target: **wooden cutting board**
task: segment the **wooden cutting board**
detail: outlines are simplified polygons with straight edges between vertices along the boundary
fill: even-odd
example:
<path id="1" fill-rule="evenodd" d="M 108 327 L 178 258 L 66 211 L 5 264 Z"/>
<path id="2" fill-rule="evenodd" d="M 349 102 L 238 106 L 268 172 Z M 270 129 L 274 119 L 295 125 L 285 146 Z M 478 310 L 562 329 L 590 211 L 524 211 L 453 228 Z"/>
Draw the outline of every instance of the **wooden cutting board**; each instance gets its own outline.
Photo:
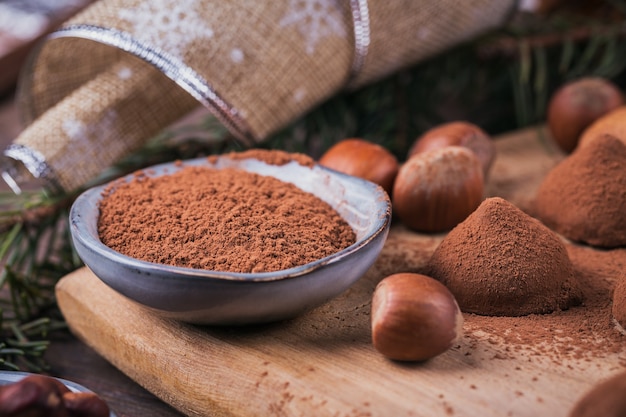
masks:
<path id="1" fill-rule="evenodd" d="M 58 303 L 73 332 L 128 376 L 166 402 L 189 416 L 440 416 L 566 416 L 577 399 L 597 382 L 626 366 L 626 337 L 621 348 L 598 357 L 562 352 L 538 354 L 536 349 L 516 349 L 499 338 L 497 327 L 488 325 L 488 319 L 466 315 L 466 333 L 459 343 L 447 352 L 425 363 L 403 364 L 386 360 L 373 349 L 370 339 L 369 316 L 371 294 L 377 282 L 393 272 L 420 271 L 444 235 L 419 235 L 394 224 L 384 249 L 374 266 L 351 288 L 334 300 L 294 320 L 262 326 L 215 328 L 190 325 L 163 319 L 124 298 L 104 285 L 85 267 L 61 279 L 57 287 Z M 501 195 L 523 209 L 527 208 L 541 179 L 563 156 L 550 142 L 541 128 L 533 128 L 497 139 L 498 154 L 488 187 L 488 195 Z M 621 273 L 622 262 L 608 262 L 599 272 L 606 280 Z"/>

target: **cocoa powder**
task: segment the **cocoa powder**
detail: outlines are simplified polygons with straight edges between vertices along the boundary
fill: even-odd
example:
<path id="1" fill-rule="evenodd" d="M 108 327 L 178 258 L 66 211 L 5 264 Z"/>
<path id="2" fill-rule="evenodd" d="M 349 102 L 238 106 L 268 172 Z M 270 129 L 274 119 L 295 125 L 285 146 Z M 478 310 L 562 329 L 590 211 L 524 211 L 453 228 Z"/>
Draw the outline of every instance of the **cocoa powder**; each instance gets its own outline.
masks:
<path id="1" fill-rule="evenodd" d="M 507 346 L 506 356 L 511 357 L 524 354 L 530 360 L 548 360 L 556 364 L 571 367 L 577 364 L 584 368 L 590 365 L 591 361 L 617 355 L 622 366 L 626 368 L 626 336 L 617 329 L 611 317 L 612 295 L 617 280 L 625 277 L 617 274 L 626 268 L 626 250 L 622 249 L 599 251 L 587 246 L 567 243 L 566 246 L 569 257 L 577 273 L 579 285 L 583 293 L 584 304 L 565 310 L 558 310 L 549 314 L 535 314 L 519 317 L 508 317 L 482 316 L 474 314 L 465 314 L 464 327 L 471 347 L 484 340 Z"/>
<path id="2" fill-rule="evenodd" d="M 262 161 L 268 164 L 280 166 L 292 162 L 296 162 L 302 166 L 311 167 L 314 165 L 315 161 L 307 155 L 299 153 L 293 153 L 280 150 L 267 150 L 254 148 L 245 151 L 237 152 L 232 152 L 222 155 L 234 160 L 255 159 Z M 208 157 L 209 162 L 214 162 L 219 156 L 216 155 Z"/>
<path id="3" fill-rule="evenodd" d="M 549 313 L 556 310 L 568 308 L 581 302 L 582 294 L 577 282 L 576 275 L 563 243 L 557 235 L 538 221 L 499 196 L 487 199 L 469 216 L 449 233 L 434 252 L 427 265 L 427 274 L 440 281 L 453 293 L 463 312 L 495 316 L 517 316 L 538 313 Z"/>
<path id="4" fill-rule="evenodd" d="M 535 200 L 534 215 L 555 231 L 572 240 L 586 243 L 594 246 L 612 248 L 626 245 L 626 151 L 626 145 L 614 136 L 604 135 L 591 142 L 586 146 L 579 148 L 550 171 L 539 187 Z"/>
<path id="5" fill-rule="evenodd" d="M 608 249 L 595 247 L 563 239 L 582 294 L 583 304 L 564 310 L 559 309 L 549 314 L 532 314 L 518 317 L 496 316 L 486 316 L 470 313 L 464 313 L 465 346 L 470 347 L 464 354 L 469 355 L 489 354 L 496 360 L 516 358 L 526 361 L 543 363 L 547 361 L 559 367 L 573 370 L 605 367 L 604 360 L 617 361 L 617 368 L 626 368 L 626 333 L 616 325 L 615 313 L 623 303 L 619 301 L 620 288 L 626 280 L 626 248 L 622 247 Z M 539 184 L 545 179 L 525 175 L 509 183 L 522 188 L 532 186 L 523 194 L 514 193 L 515 201 L 537 201 L 532 184 Z M 588 195 L 604 192 L 604 185 L 588 183 L 580 186 L 586 190 L 572 190 L 575 196 L 578 191 Z M 582 168 L 592 178 L 597 178 L 591 171 L 603 172 L 602 161 L 595 161 Z M 569 181 L 576 181 L 580 171 L 574 170 L 559 179 L 562 185 Z M 553 212 L 567 209 L 561 198 L 552 197 Z M 531 204 L 524 206 L 525 211 L 533 217 L 537 214 Z M 604 219 L 610 222 L 615 220 L 615 213 L 593 221 L 600 222 Z M 490 345 L 505 347 L 493 353 L 485 347 Z M 519 168 L 518 163 L 529 163 L 517 159 L 510 169 Z M 534 256 L 526 262 L 538 262 Z M 502 194 L 513 195 L 509 189 Z M 502 185 L 498 184 L 498 191 L 503 190 Z M 458 262 L 452 255 L 451 262 Z M 574 201 L 573 205 L 578 206 L 580 202 Z M 624 189 L 618 192 L 623 195 Z M 542 172 L 538 169 L 532 172 Z M 518 242 L 523 245 L 528 243 Z"/>
<path id="6" fill-rule="evenodd" d="M 617 326 L 619 326 L 620 331 L 626 333 L 626 275 L 622 276 L 615 286 L 613 297 L 612 310 L 612 314 Z"/>
<path id="7" fill-rule="evenodd" d="M 269 272 L 295 267 L 326 257 L 347 247 L 355 242 L 355 233 L 333 208 L 315 196 L 278 179 L 231 168 L 217 170 L 207 167 L 183 166 L 178 172 L 158 177 L 150 177 L 139 171 L 128 183 L 118 182 L 105 190 L 100 206 L 98 232 L 103 243 L 122 254 L 149 262 L 207 270 L 250 273 Z"/>

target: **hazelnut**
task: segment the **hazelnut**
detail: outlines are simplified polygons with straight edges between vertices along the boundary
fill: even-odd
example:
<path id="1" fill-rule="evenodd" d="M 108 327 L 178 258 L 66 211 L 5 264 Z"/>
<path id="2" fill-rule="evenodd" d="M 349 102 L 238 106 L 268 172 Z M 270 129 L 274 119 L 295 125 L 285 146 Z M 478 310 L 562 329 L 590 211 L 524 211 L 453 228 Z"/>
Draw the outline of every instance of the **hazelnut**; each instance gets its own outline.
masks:
<path id="1" fill-rule="evenodd" d="M 623 394 L 626 392 L 626 372 L 622 371 L 598 383 L 582 396 L 576 403 L 569 413 L 569 417 L 594 417 L 598 416 L 607 417 L 623 417 L 626 413 L 626 395 Z"/>
<path id="2" fill-rule="evenodd" d="M 408 153 L 408 159 L 419 153 L 448 146 L 461 146 L 469 149 L 475 153 L 483 168 L 483 173 L 486 178 L 490 170 L 496 155 L 495 145 L 489 135 L 478 126 L 469 122 L 459 121 L 455 121 L 436 126 L 427 131 L 417 138 Z"/>
<path id="3" fill-rule="evenodd" d="M 449 146 L 416 154 L 402 165 L 396 178 L 393 191 L 392 205 L 394 212 L 402 223 L 413 230 L 423 232 L 442 232 L 452 228 L 462 221 L 478 207 L 483 199 L 484 183 L 482 166 L 473 152 L 466 148 L 457 146 Z"/>
<path id="4" fill-rule="evenodd" d="M 462 334 L 463 317 L 454 296 L 443 284 L 428 276 L 415 273 L 397 273 L 384 278 L 377 286 L 373 294 L 371 318 L 372 340 L 376 350 L 389 359 L 403 361 L 423 361 L 434 357 L 448 350 Z"/>
<path id="5" fill-rule="evenodd" d="M 97 394 L 88 392 L 68 392 L 63 395 L 63 401 L 70 416 L 79 417 L 108 417 L 110 414 L 110 410 L 105 401 L 100 398 Z"/>
<path id="6" fill-rule="evenodd" d="M 0 416 L 63 417 L 107 417 L 111 414 L 108 405 L 94 393 L 88 392 L 72 392 L 60 381 L 52 377 L 41 375 L 29 375 L 17 382 L 0 387 Z"/>
<path id="7" fill-rule="evenodd" d="M 558 146 L 566 153 L 571 153 L 578 145 L 580 136 L 584 130 L 599 118 L 620 106 L 624 103 L 624 97 L 618 87 L 608 80 L 598 77 L 584 77 L 565 84 L 555 91 L 548 104 L 547 123 L 552 137 Z"/>
<path id="8" fill-rule="evenodd" d="M 390 151 L 378 144 L 359 138 L 349 138 L 336 143 L 325 152 L 318 161 L 320 165 L 350 175 L 362 178 L 378 184 L 390 195 L 399 168 L 399 164 L 397 159 Z"/>
<path id="9" fill-rule="evenodd" d="M 66 416 L 66 409 L 61 396 L 70 390 L 60 382 L 53 378 L 41 375 L 30 375 L 14 383 L 0 387 L 0 416 L 44 416 L 48 417 L 61 416 Z"/>

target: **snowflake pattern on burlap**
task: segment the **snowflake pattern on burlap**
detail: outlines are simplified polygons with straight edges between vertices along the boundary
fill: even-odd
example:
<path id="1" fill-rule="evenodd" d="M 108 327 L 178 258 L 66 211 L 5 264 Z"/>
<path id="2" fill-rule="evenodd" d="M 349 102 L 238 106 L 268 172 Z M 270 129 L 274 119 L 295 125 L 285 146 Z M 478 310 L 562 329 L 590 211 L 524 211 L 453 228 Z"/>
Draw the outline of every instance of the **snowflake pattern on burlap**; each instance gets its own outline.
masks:
<path id="1" fill-rule="evenodd" d="M 124 148 L 124 143 L 116 136 L 118 131 L 116 128 L 119 117 L 118 113 L 114 109 L 109 109 L 104 113 L 100 119 L 90 123 L 84 121 L 76 118 L 72 118 L 64 120 L 61 127 L 63 132 L 69 140 L 68 143 L 71 147 L 71 152 L 65 152 L 57 156 L 57 160 L 54 164 L 60 169 L 68 169 L 76 164 L 76 158 L 95 158 L 99 157 L 99 152 L 105 145 L 109 150 L 118 147 Z"/>
<path id="2" fill-rule="evenodd" d="M 72 142 L 83 143 L 88 143 L 92 141 L 98 142 L 102 142 L 102 139 L 108 139 L 110 132 L 114 131 L 115 124 L 118 118 L 118 114 L 115 110 L 109 109 L 98 122 L 92 124 L 88 124 L 81 120 L 75 119 L 68 119 L 63 122 L 63 130 L 64 132 Z"/>
<path id="3" fill-rule="evenodd" d="M 300 33 L 304 37 L 305 45 L 305 49 L 308 54 L 313 54 L 318 43 L 326 37 L 337 36 L 344 38 L 348 35 L 344 23 L 342 11 L 336 0 L 290 0 L 288 9 L 284 17 L 280 20 L 279 24 L 283 27 L 295 25 Z"/>
<path id="4" fill-rule="evenodd" d="M 202 5 L 200 0 L 152 0 L 141 3 L 138 7 L 131 9 L 123 9 L 118 12 L 118 16 L 123 20 L 131 23 L 133 27 L 133 37 L 153 47 L 157 47 L 165 52 L 182 60 L 188 45 L 198 39 L 211 39 L 215 33 L 207 25 L 196 10 Z"/>

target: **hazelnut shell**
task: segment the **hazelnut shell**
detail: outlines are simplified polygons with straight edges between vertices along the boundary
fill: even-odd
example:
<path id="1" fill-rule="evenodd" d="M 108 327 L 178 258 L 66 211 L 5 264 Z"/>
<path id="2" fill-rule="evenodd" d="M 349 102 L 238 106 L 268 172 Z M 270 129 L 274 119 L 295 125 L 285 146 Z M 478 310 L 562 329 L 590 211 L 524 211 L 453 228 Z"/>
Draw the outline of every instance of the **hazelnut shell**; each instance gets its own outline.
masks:
<path id="1" fill-rule="evenodd" d="M 418 137 L 408 152 L 408 158 L 423 152 L 448 146 L 461 146 L 469 149 L 475 153 L 483 168 L 483 175 L 487 177 L 495 158 L 496 152 L 495 145 L 490 136 L 482 129 L 476 125 L 465 121 L 454 121 L 434 127 Z"/>
<path id="2" fill-rule="evenodd" d="M 40 375 L 30 375 L 14 383 L 0 387 L 0 415 L 12 416 L 45 415 L 49 417 L 59 417 L 66 416 L 66 410 L 62 396 L 70 390 L 59 381 L 51 377 Z"/>
<path id="3" fill-rule="evenodd" d="M 618 87 L 608 80 L 597 77 L 585 77 L 566 84 L 556 90 L 549 102 L 547 114 L 547 124 L 553 139 L 564 152 L 570 153 L 577 147 L 580 136 L 585 129 L 601 117 L 624 104 L 624 97 Z"/>
<path id="4" fill-rule="evenodd" d="M 110 409 L 104 400 L 100 398 L 97 394 L 88 392 L 68 392 L 63 395 L 63 400 L 68 411 L 73 416 L 98 417 L 108 417 L 110 414 Z"/>
<path id="5" fill-rule="evenodd" d="M 330 168 L 343 173 L 365 179 L 380 185 L 388 194 L 391 194 L 395 178 L 399 169 L 399 163 L 397 159 L 390 151 L 378 144 L 359 138 L 349 138 L 336 143 L 325 152 L 318 161 L 320 165 Z"/>
<path id="6" fill-rule="evenodd" d="M 570 412 L 569 417 L 595 417 L 599 416 L 606 417 L 622 417 L 626 415 L 626 395 L 623 394 L 626 392 L 626 372 L 622 371 L 597 384 L 581 397 L 576 403 Z"/>
<path id="7" fill-rule="evenodd" d="M 392 195 L 392 204 L 394 212 L 401 222 L 409 228 L 416 231 L 429 233 L 449 230 L 462 221 L 478 207 L 483 199 L 484 187 L 483 171 L 479 161 L 472 151 L 463 147 L 451 146 L 418 153 L 403 164 L 397 175 Z"/>
<path id="8" fill-rule="evenodd" d="M 434 357 L 448 350 L 462 334 L 463 317 L 453 296 L 445 286 L 434 279 L 424 275 L 413 273 L 398 273 L 387 277 L 378 284 L 373 294 L 371 320 L 373 345 L 378 352 L 390 359 L 402 361 L 423 361 Z"/>

